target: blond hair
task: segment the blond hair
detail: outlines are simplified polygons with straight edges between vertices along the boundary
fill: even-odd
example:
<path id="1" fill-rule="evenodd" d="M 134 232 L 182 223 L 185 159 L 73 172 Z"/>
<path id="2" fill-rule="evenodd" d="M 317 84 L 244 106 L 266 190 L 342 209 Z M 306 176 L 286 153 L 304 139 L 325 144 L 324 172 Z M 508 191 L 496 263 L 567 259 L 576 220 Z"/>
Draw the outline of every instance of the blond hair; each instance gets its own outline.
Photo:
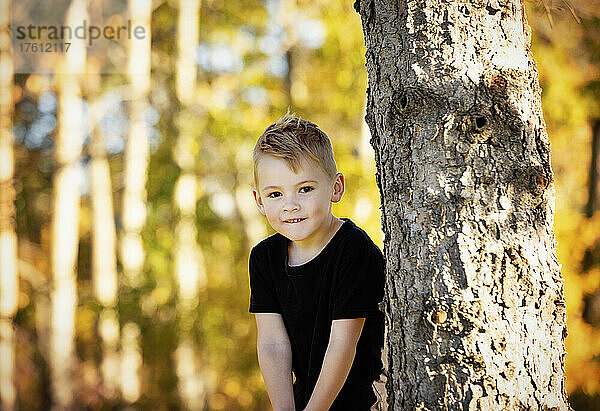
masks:
<path id="1" fill-rule="evenodd" d="M 258 185 L 257 172 L 257 165 L 262 155 L 269 155 L 284 160 L 293 172 L 298 172 L 303 160 L 310 160 L 319 166 L 329 178 L 333 179 L 337 173 L 337 167 L 335 162 L 331 143 L 327 135 L 312 122 L 299 118 L 288 112 L 282 118 L 268 126 L 259 138 L 253 151 L 254 184 Z"/>

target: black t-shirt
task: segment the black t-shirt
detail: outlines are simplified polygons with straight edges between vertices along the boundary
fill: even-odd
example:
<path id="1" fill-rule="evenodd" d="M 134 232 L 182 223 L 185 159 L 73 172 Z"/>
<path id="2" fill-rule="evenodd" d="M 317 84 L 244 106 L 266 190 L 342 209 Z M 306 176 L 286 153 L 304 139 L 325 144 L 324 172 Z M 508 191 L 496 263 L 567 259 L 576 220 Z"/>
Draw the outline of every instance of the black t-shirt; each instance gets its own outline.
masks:
<path id="1" fill-rule="evenodd" d="M 343 218 L 344 222 L 327 245 L 316 257 L 299 266 L 288 266 L 287 259 L 289 240 L 278 232 L 262 241 L 251 250 L 249 266 L 251 294 L 249 311 L 253 313 L 281 313 L 290 340 L 292 352 L 292 367 L 296 380 L 294 384 L 296 410 L 302 410 L 309 400 L 320 373 L 329 339 L 332 319 L 367 318 L 357 345 L 355 358 L 347 379 L 330 410 L 367 410 L 377 401 L 371 383 L 378 378 L 382 370 L 381 354 L 384 328 L 383 314 L 378 308 L 378 304 L 383 298 L 384 276 L 384 259 L 381 252 L 364 231 L 347 218 Z"/>

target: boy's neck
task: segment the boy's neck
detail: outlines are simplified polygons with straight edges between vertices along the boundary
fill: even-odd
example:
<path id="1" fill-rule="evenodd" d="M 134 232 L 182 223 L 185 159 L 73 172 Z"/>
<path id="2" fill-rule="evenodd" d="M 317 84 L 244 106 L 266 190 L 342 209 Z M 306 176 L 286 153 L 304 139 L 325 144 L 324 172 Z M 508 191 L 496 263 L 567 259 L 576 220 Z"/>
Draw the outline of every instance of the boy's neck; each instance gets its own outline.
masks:
<path id="1" fill-rule="evenodd" d="M 315 244 L 306 245 L 299 242 L 289 241 L 288 246 L 288 266 L 295 266 L 303 264 L 315 258 L 327 245 L 342 225 L 345 222 L 331 214 L 331 217 L 328 230 L 324 230 L 324 234 L 319 243 Z"/>

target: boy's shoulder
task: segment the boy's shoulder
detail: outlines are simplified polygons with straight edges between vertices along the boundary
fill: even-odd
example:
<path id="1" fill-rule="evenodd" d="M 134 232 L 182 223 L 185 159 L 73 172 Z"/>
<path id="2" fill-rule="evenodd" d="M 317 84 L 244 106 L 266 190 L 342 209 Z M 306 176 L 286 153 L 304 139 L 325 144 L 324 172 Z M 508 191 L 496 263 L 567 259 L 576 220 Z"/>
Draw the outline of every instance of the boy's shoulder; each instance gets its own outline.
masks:
<path id="1" fill-rule="evenodd" d="M 264 239 L 257 244 L 252 248 L 255 249 L 270 248 L 275 246 L 285 239 L 282 235 L 278 233 L 275 233 Z"/>
<path id="2" fill-rule="evenodd" d="M 263 255 L 266 253 L 270 254 L 270 253 L 279 251 L 283 252 L 282 246 L 285 241 L 285 237 L 278 233 L 275 233 L 262 240 L 251 249 L 250 256 Z"/>
<path id="3" fill-rule="evenodd" d="M 367 233 L 363 229 L 348 218 L 341 218 L 345 221 L 340 230 L 344 230 L 338 243 L 340 247 L 346 248 L 354 252 L 363 252 L 374 251 L 382 255 L 380 248 L 375 244 Z"/>

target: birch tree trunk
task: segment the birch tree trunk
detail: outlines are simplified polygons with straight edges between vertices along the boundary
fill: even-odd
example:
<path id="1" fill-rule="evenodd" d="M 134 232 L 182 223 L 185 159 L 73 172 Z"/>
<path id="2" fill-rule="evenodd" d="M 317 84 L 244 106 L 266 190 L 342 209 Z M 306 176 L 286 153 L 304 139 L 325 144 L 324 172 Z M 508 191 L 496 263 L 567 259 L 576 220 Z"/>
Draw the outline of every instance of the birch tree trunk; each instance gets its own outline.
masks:
<path id="1" fill-rule="evenodd" d="M 16 400 L 15 377 L 15 340 L 12 320 L 18 308 L 18 297 L 19 293 L 17 263 L 17 238 L 15 230 L 15 190 L 13 185 L 14 163 L 12 125 L 12 115 L 13 101 L 12 97 L 13 75 L 13 67 L 11 54 L 10 25 L 10 0 L 0 0 L 0 402 L 2 409 L 7 411 L 15 409 Z"/>
<path id="2" fill-rule="evenodd" d="M 77 302 L 77 284 L 76 269 L 79 235 L 80 184 L 81 174 L 78 163 L 80 158 L 84 136 L 83 117 L 83 106 L 81 96 L 80 74 L 85 70 L 86 53 L 85 40 L 73 38 L 69 53 L 65 54 L 63 66 L 58 69 L 57 80 L 59 86 L 58 131 L 55 149 L 57 168 L 53 181 L 54 201 L 52 228 L 52 280 L 51 303 L 52 307 L 50 339 L 50 368 L 52 381 L 53 409 L 71 409 L 73 405 L 73 397 L 75 386 L 75 354 L 74 350 L 75 328 L 75 318 Z M 69 7 L 67 18 L 67 25 L 73 27 L 87 19 L 86 0 L 74 0 Z"/>
<path id="3" fill-rule="evenodd" d="M 75 312 L 77 305 L 77 278 L 76 269 L 79 238 L 79 203 L 80 199 L 79 184 L 81 177 L 78 163 L 81 155 L 84 134 L 83 123 L 83 106 L 81 98 L 80 74 L 85 68 L 86 50 L 84 40 L 73 40 L 70 52 L 65 54 L 64 65 L 58 69 L 57 78 L 59 86 L 58 129 L 55 152 L 57 168 L 53 183 L 54 191 L 54 210 L 52 224 L 52 289 L 51 293 L 52 315 L 50 334 L 50 370 L 52 382 L 53 409 L 71 409 L 73 403 L 75 363 L 74 341 L 75 337 Z M 82 0 L 74 0 L 69 8 L 66 24 L 73 27 L 86 19 L 86 2 Z"/>
<path id="4" fill-rule="evenodd" d="M 462 409 L 477 410 L 508 409 L 568 409 L 564 380 L 565 301 L 553 230 L 554 191 L 548 139 L 542 113 L 536 66 L 529 49 L 530 34 L 521 0 L 470 2 L 418 0 L 358 0 L 354 5 L 361 15 L 367 49 L 368 91 L 367 114 L 377 165 L 377 181 L 381 195 L 385 253 L 387 261 L 386 308 L 389 375 L 387 388 L 389 409 Z"/>
<path id="5" fill-rule="evenodd" d="M 111 398 L 116 397 L 119 387 L 119 377 L 120 363 L 118 349 L 120 329 L 116 307 L 118 292 L 118 282 L 116 256 L 116 231 L 113 207 L 112 187 L 109 164 L 106 157 L 105 138 L 104 133 L 98 125 L 105 111 L 101 95 L 101 76 L 97 73 L 87 72 L 89 94 L 94 96 L 90 108 L 92 131 L 90 150 L 91 159 L 90 164 L 90 179 L 93 222 L 92 227 L 92 274 L 95 297 L 103 308 L 100 314 L 98 326 L 102 349 L 102 356 L 100 368 L 102 377 L 102 388 L 104 396 Z"/>
<path id="6" fill-rule="evenodd" d="M 130 84 L 130 126 L 125 155 L 125 174 L 122 218 L 124 231 L 120 246 L 120 254 L 126 281 L 132 286 L 138 286 L 141 282 L 141 272 L 145 254 L 140 233 L 146 221 L 146 191 L 147 169 L 149 153 L 148 135 L 150 130 L 144 116 L 144 112 L 148 106 L 148 94 L 150 90 L 150 36 L 148 32 L 145 42 L 136 41 L 135 45 L 131 39 L 128 60 L 128 76 Z M 150 27 L 151 2 L 147 0 L 129 0 L 129 7 L 133 24 L 145 27 Z"/>
<path id="7" fill-rule="evenodd" d="M 122 219 L 124 232 L 120 242 L 120 255 L 124 273 L 124 280 L 131 286 L 135 287 L 141 285 L 143 264 L 145 259 L 145 253 L 141 236 L 141 231 L 146 221 L 146 186 L 149 151 L 149 136 L 150 128 L 144 116 L 145 110 L 149 107 L 148 96 L 150 90 L 151 38 L 150 22 L 152 9 L 150 0 L 129 0 L 128 5 L 130 12 L 132 26 L 141 26 L 146 28 L 146 34 L 143 40 L 130 41 L 128 61 L 128 74 L 131 90 L 130 115 L 130 127 L 125 156 L 125 175 Z M 141 383 L 139 374 L 142 361 L 140 345 L 140 328 L 133 321 L 124 325 L 121 340 L 122 351 L 120 384 L 124 400 L 131 403 L 136 402 L 140 395 Z"/>
<path id="8" fill-rule="evenodd" d="M 201 409 L 205 402 L 205 387 L 202 379 L 198 353 L 191 336 L 198 304 L 198 293 L 206 287 L 206 270 L 202 251 L 196 241 L 197 233 L 195 222 L 195 215 L 198 187 L 198 179 L 194 171 L 198 151 L 197 132 L 198 115 L 194 110 L 197 70 L 195 51 L 198 47 L 200 0 L 180 0 L 178 6 L 177 43 L 178 47 L 177 72 L 175 87 L 181 110 L 177 113 L 176 122 L 179 132 L 174 152 L 175 161 L 181 169 L 181 173 L 176 183 L 174 203 L 180 214 L 176 229 L 175 264 L 175 275 L 178 288 L 179 339 L 177 348 L 174 354 L 175 367 L 178 380 L 178 388 L 183 407 L 190 410 Z"/>

